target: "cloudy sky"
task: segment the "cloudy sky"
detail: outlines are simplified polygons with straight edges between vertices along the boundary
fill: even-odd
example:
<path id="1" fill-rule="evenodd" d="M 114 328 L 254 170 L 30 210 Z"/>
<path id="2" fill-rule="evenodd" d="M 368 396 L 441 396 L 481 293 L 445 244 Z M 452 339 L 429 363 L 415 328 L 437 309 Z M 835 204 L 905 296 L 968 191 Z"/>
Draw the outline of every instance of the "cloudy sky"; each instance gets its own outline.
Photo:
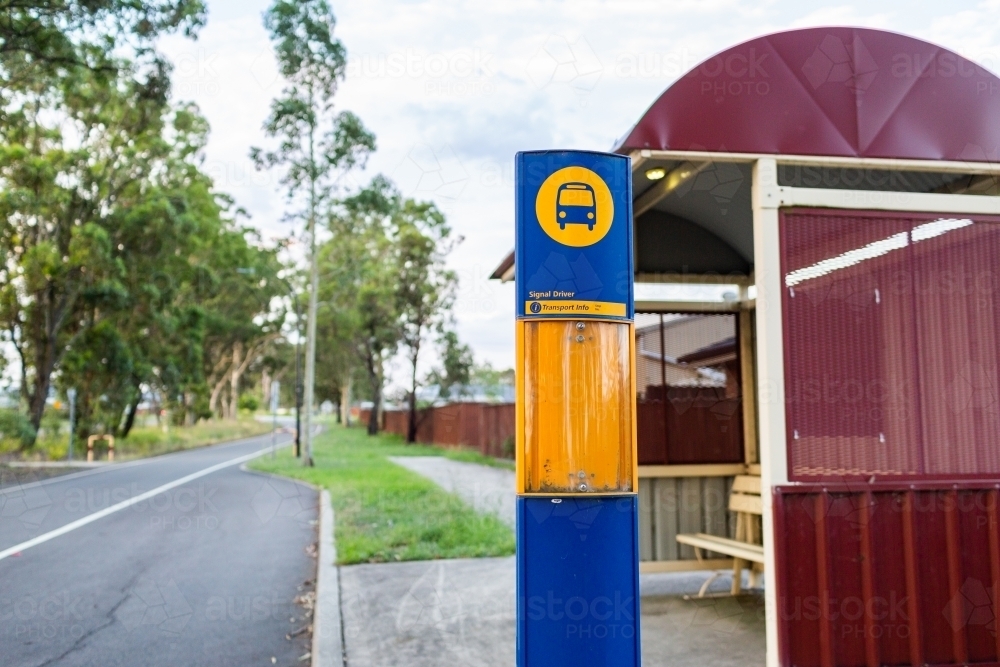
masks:
<path id="1" fill-rule="evenodd" d="M 486 279 L 513 244 L 513 155 L 517 150 L 551 148 L 609 149 L 665 88 L 688 69 L 718 51 L 755 36 L 800 26 L 849 25 L 890 29 L 941 44 L 995 71 L 1000 71 L 1000 0 L 946 2 L 921 0 L 867 0 L 840 4 L 778 0 L 615 0 L 473 2 L 469 0 L 333 0 L 338 36 L 348 48 L 350 67 L 338 97 L 338 107 L 356 112 L 377 135 L 379 146 L 366 171 L 352 175 L 355 187 L 381 172 L 393 178 L 406 195 L 435 201 L 447 214 L 456 232 L 466 238 L 449 260 L 462 280 L 456 314 L 460 337 L 474 347 L 477 358 L 508 368 L 513 362 L 513 286 L 494 284 Z M 208 0 L 210 13 L 197 41 L 171 37 L 160 45 L 175 63 L 175 97 L 196 102 L 213 125 L 206 163 L 219 188 L 230 193 L 267 235 L 286 235 L 290 229 L 281 219 L 285 203 L 274 176 L 255 172 L 247 157 L 249 145 L 267 145 L 260 129 L 270 101 L 282 88 L 261 18 L 269 0 Z"/>

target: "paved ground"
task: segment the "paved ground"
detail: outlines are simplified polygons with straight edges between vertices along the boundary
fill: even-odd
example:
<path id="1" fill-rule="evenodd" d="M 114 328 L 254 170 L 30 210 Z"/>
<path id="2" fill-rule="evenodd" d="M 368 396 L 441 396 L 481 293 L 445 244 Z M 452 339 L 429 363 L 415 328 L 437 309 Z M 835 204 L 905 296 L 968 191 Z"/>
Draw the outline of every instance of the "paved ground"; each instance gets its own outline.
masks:
<path id="1" fill-rule="evenodd" d="M 515 567 L 514 557 L 361 565 L 340 568 L 347 667 L 433 667 L 451 665 L 474 665 L 486 667 L 512 667 L 514 663 L 515 619 Z M 745 667 L 764 663 L 764 622 L 762 597 L 756 596 L 687 601 L 676 595 L 651 595 L 659 589 L 696 591 L 704 575 L 643 577 L 641 628 L 644 667 Z M 728 588 L 726 581 L 717 588 Z"/>
<path id="2" fill-rule="evenodd" d="M 316 493 L 301 485 L 240 470 L 239 460 L 270 445 L 270 435 L 67 475 L 34 483 L 23 481 L 0 490 L 0 661 L 5 667 L 56 665 L 149 666 L 206 665 L 231 666 L 302 665 L 297 659 L 309 650 L 306 632 L 286 640 L 286 635 L 308 624 L 303 609 L 292 601 L 314 577 L 315 562 L 308 552 L 315 541 Z M 23 542 L 83 522 L 94 514 L 215 466 L 219 468 L 24 550 Z"/>
<path id="3" fill-rule="evenodd" d="M 427 667 L 459 664 L 506 667 L 514 665 L 515 609 L 515 566 L 513 557 L 346 566 L 340 569 L 347 667 L 385 667 L 393 665 Z M 642 608 L 641 623 L 643 662 L 647 667 L 719 667 L 755 665 L 764 663 L 764 620 L 761 596 L 686 601 L 679 595 L 697 592 L 707 573 L 642 575 Z M 513 472 L 436 457 L 397 457 L 392 460 L 429 478 L 482 511 L 494 511 L 513 526 L 514 508 Z M 720 577 L 712 587 L 713 591 L 729 591 L 729 576 Z"/>
<path id="4" fill-rule="evenodd" d="M 72 473 L 78 472 L 78 469 L 73 467 L 10 467 L 6 465 L 0 464 L 0 489 L 18 484 L 25 484 L 40 480 Z"/>
<path id="5" fill-rule="evenodd" d="M 348 667 L 449 666 L 514 667 L 514 558 L 490 558 L 412 562 L 341 567 L 341 592 Z"/>
<path id="6" fill-rule="evenodd" d="M 442 457 L 421 457 L 389 457 L 390 460 L 428 478 L 443 488 L 457 495 L 479 512 L 496 514 L 509 525 L 513 527 L 515 522 L 515 471 L 470 463 L 456 461 Z"/>

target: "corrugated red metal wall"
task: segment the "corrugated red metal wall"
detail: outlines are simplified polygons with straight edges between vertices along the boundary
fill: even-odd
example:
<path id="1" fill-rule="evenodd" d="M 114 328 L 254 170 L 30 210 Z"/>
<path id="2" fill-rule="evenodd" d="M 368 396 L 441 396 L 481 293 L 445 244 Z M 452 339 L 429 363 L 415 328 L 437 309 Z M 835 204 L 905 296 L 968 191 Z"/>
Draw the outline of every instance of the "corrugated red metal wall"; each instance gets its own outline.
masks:
<path id="1" fill-rule="evenodd" d="M 845 487 L 792 486 L 775 490 L 775 531 L 778 542 L 777 578 L 782 665 L 801 667 L 998 664 L 1000 657 L 1000 531 L 998 524 L 998 486 L 969 482 L 964 485 L 918 485 L 916 489 L 899 490 L 873 484 L 864 490 Z"/>
<path id="2" fill-rule="evenodd" d="M 781 216 L 788 450 L 791 479 L 802 480 L 857 478 L 989 477 L 1000 475 L 1000 327 L 1000 224 L 997 218 L 790 209 Z"/>
<path id="3" fill-rule="evenodd" d="M 994 269 L 1000 253 L 1000 218 L 851 211 L 789 210 L 781 214 L 787 446 L 791 485 L 775 489 L 774 506 L 781 663 L 801 667 L 1000 664 L 1000 531 L 997 508 L 1000 479 L 1000 274 Z"/>

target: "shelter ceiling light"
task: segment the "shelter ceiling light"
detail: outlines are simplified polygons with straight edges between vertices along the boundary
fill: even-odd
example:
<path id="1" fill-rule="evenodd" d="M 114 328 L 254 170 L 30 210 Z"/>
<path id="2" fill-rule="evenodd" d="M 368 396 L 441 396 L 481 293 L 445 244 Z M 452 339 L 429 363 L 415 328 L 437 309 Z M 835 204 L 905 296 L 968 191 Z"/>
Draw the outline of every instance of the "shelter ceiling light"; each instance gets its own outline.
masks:
<path id="1" fill-rule="evenodd" d="M 650 187 L 634 202 L 633 214 L 636 218 L 649 210 L 688 180 L 706 168 L 710 162 L 694 163 L 688 162 L 674 169 L 668 173 L 665 168 L 653 168 L 645 172 L 647 178 L 655 181 L 654 185 Z M 659 172 L 658 177 L 655 172 Z"/>

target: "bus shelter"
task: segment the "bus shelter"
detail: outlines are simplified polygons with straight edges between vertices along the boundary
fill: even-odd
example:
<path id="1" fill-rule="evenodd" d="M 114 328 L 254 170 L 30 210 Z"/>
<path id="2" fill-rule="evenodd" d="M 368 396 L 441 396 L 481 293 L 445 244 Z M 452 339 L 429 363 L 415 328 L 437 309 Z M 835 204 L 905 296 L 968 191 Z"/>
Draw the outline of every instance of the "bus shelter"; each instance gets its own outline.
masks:
<path id="1" fill-rule="evenodd" d="M 1000 78 L 945 48 L 898 34 L 868 29 L 820 28 L 777 33 L 740 44 L 700 64 L 666 90 L 613 150 L 630 156 L 633 169 L 641 570 L 645 572 L 737 568 L 764 574 L 768 665 L 807 666 L 1000 664 L 1000 193 Z M 697 534 L 750 545 L 715 552 Z M 514 257 L 507 257 L 492 277 L 510 280 Z M 567 284 L 584 279 L 565 266 Z"/>

